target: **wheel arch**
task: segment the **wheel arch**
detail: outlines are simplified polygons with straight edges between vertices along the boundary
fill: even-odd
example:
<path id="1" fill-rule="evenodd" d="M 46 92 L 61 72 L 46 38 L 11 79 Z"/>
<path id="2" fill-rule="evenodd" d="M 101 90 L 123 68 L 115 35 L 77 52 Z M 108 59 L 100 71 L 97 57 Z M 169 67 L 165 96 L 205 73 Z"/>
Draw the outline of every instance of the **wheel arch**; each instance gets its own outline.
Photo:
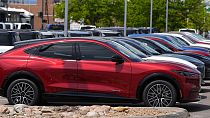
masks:
<path id="1" fill-rule="evenodd" d="M 167 74 L 163 73 L 154 73 L 152 74 L 147 76 L 139 83 L 136 95 L 137 95 L 137 99 L 141 100 L 142 102 L 143 92 L 145 88 L 149 83 L 154 81 L 157 80 L 162 80 L 166 81 L 170 83 L 175 87 L 177 94 L 177 100 L 179 100 L 180 99 L 182 94 L 181 95 L 180 89 L 180 85 L 176 80 L 176 79 Z"/>
<path id="2" fill-rule="evenodd" d="M 3 95 L 6 96 L 7 90 L 12 81 L 14 81 L 16 79 L 20 78 L 24 78 L 30 80 L 36 84 L 39 89 L 40 92 L 44 92 L 45 91 L 43 82 L 41 80 L 38 76 L 31 72 L 25 71 L 17 71 L 10 74 L 10 75 L 6 77 L 5 81 L 3 83 L 3 89 L 4 87 Z"/>

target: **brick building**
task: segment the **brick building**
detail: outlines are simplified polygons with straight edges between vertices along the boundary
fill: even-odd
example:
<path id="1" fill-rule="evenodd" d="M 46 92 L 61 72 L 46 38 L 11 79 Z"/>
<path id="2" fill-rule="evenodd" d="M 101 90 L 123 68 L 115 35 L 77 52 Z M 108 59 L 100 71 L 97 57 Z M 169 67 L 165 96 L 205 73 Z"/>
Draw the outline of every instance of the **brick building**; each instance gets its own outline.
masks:
<path id="1" fill-rule="evenodd" d="M 12 8 L 22 9 L 20 8 L 27 10 L 27 11 L 32 13 L 34 14 L 33 19 L 34 20 L 32 25 L 34 26 L 34 29 L 39 30 L 43 28 L 41 27 L 44 27 L 46 23 L 54 23 L 54 4 L 55 0 L 8 0 L 8 6 Z"/>

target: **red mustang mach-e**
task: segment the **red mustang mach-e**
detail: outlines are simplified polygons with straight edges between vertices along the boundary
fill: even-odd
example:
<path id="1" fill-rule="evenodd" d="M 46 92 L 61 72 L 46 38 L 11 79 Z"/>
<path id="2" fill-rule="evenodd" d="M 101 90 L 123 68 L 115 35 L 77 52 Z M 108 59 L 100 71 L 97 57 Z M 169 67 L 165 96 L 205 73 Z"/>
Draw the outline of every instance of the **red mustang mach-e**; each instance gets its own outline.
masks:
<path id="1" fill-rule="evenodd" d="M 167 62 L 144 61 L 140 58 L 121 45 L 110 40 L 104 40 L 101 38 L 68 38 L 64 39 L 46 39 L 34 41 L 25 41 L 16 45 L 15 48 L 5 53 L 0 55 L 0 89 L 3 96 L 7 97 L 10 104 L 22 104 L 33 105 L 37 104 L 44 99 L 50 102 L 63 103 L 77 101 L 81 102 L 85 101 L 93 102 L 103 100 L 102 102 L 109 102 L 113 100 L 118 103 L 119 101 L 132 102 L 144 102 L 146 106 L 161 107 L 170 106 L 174 106 L 176 102 L 190 102 L 199 100 L 200 81 L 201 77 L 199 71 L 184 65 Z"/>

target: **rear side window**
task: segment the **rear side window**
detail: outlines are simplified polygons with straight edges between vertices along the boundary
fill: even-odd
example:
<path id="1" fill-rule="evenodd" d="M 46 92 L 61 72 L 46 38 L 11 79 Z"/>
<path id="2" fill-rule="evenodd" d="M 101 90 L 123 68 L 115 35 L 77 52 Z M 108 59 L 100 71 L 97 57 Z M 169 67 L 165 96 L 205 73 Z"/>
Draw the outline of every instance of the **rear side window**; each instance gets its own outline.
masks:
<path id="1" fill-rule="evenodd" d="M 6 26 L 6 29 L 11 29 L 9 24 L 4 25 Z"/>
<path id="2" fill-rule="evenodd" d="M 21 27 L 21 29 L 32 29 L 31 26 L 32 25 L 22 24 Z"/>
<path id="3" fill-rule="evenodd" d="M 36 54 L 36 55 L 44 57 L 53 58 L 57 58 L 67 60 L 71 60 L 75 59 L 74 52 L 75 52 L 74 49 L 74 43 L 58 43 L 54 44 L 44 45 L 40 47 L 39 48 Z"/>
<path id="4" fill-rule="evenodd" d="M 101 45 L 99 45 L 95 43 L 89 43 L 81 42 L 79 43 L 80 51 L 80 58 L 83 60 L 90 60 L 105 61 L 111 61 L 112 56 L 116 54 L 111 50 Z"/>

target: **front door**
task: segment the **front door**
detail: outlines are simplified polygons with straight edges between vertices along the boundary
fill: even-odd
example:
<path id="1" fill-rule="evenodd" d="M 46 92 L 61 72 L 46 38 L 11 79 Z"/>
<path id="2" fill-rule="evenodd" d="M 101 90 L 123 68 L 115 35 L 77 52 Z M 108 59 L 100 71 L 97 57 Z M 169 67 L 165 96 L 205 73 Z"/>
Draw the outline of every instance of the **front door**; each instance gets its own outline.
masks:
<path id="1" fill-rule="evenodd" d="M 111 59 L 112 55 L 113 56 L 117 54 L 115 52 L 104 45 L 95 43 L 96 42 L 78 42 L 77 45 L 77 52 L 79 52 L 79 57 L 77 62 L 78 64 L 78 91 L 81 92 L 86 92 L 92 94 L 99 94 L 114 95 L 123 97 L 127 97 L 129 96 L 129 92 L 131 77 L 131 67 L 130 62 L 126 62 L 126 61 L 122 64 L 116 64 L 116 62 L 112 62 Z"/>

